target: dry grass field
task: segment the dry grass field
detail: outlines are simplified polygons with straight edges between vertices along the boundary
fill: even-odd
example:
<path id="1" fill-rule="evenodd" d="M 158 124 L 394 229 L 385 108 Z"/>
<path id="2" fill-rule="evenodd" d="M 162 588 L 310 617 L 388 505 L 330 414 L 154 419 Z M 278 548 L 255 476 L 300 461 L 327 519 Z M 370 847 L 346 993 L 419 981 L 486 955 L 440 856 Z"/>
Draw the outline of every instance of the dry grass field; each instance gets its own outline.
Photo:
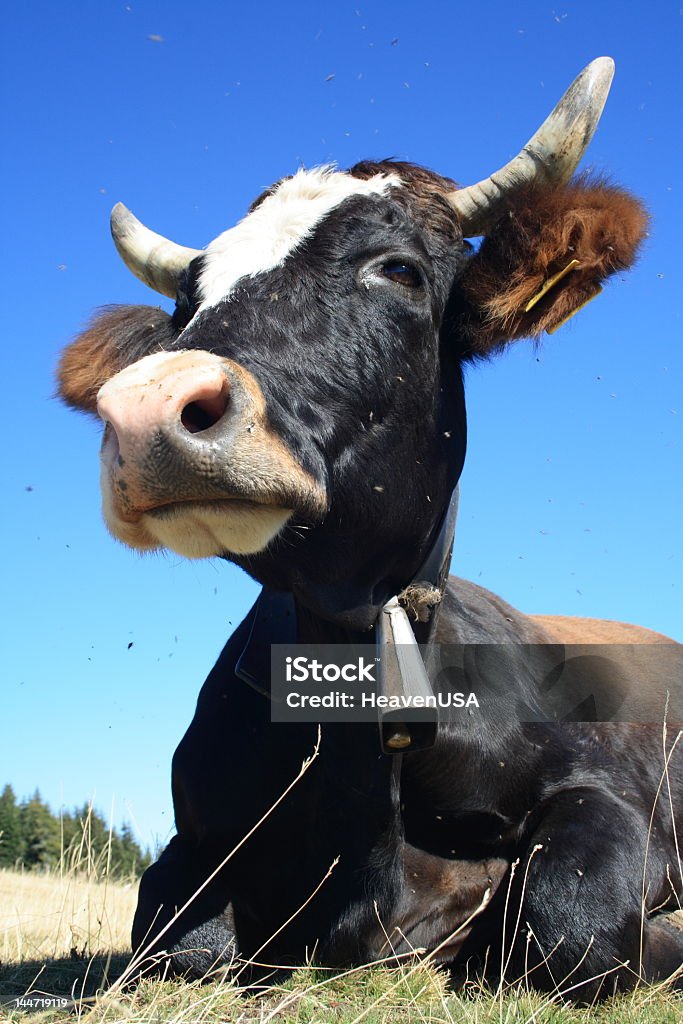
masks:
<path id="1" fill-rule="evenodd" d="M 176 981 L 145 980 L 137 985 L 126 983 L 129 962 L 128 939 L 136 896 L 135 883 L 124 884 L 73 869 L 47 875 L 0 871 L 0 1021 L 58 1022 L 72 1020 L 129 1024 L 217 1024 L 221 1022 L 355 1024 L 402 1024 L 415 1021 L 430 1024 L 532 1024 L 537 1021 L 555 1024 L 628 1024 L 642 1022 L 669 1024 L 683 1020 L 683 999 L 663 987 L 641 990 L 590 1009 L 573 1008 L 558 994 L 551 997 L 528 993 L 521 984 L 498 992 L 482 991 L 476 984 L 464 991 L 450 992 L 444 974 L 418 961 L 407 962 L 399 968 L 367 967 L 336 975 L 317 969 L 304 969 L 260 992 L 241 989 L 232 980 L 217 976 L 201 984 Z"/>
<path id="2" fill-rule="evenodd" d="M 130 927 L 136 899 L 136 884 L 125 885 L 72 872 L 47 874 L 27 873 L 0 870 L 0 962 L 5 965 L 11 962 L 42 961 L 88 954 L 100 950 L 125 950 L 129 941 Z"/>

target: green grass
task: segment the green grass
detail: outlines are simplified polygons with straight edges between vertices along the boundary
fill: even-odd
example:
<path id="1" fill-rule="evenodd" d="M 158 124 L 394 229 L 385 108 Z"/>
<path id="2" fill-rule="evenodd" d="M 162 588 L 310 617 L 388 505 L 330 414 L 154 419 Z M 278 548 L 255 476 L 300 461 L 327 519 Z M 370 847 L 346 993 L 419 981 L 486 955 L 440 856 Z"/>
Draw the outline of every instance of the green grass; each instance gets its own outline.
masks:
<path id="1" fill-rule="evenodd" d="M 399 968 L 366 967 L 340 976 L 314 969 L 299 969 L 285 981 L 258 992 L 238 989 L 229 979 L 195 984 L 181 981 L 144 980 L 122 991 L 112 984 L 129 963 L 126 955 L 87 958 L 73 957 L 0 965 L 0 1020 L 8 1022 L 38 1021 L 53 1024 L 75 1019 L 110 1024 L 220 1024 L 269 1024 L 353 1024 L 404 1024 L 415 1022 L 438 1024 L 530 1024 L 536 1020 L 545 1024 L 624 1024 L 679 1024 L 683 1019 L 683 998 L 664 989 L 643 989 L 590 1008 L 580 1008 L 540 994 L 508 989 L 501 995 L 482 990 L 477 986 L 455 992 L 449 990 L 445 974 L 422 964 L 406 964 Z M 67 1006 L 44 1010 L 38 1003 L 42 993 L 69 1000 Z M 16 1008 L 13 1000 L 27 993 L 34 1007 Z"/>

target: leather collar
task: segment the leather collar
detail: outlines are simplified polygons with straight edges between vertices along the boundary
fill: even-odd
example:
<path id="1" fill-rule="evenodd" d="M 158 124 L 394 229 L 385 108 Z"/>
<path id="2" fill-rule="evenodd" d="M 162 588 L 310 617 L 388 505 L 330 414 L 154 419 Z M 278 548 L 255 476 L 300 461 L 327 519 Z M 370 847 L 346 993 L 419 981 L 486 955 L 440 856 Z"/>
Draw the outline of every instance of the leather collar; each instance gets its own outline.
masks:
<path id="1" fill-rule="evenodd" d="M 429 643 L 433 635 L 447 581 L 453 545 L 459 498 L 459 487 L 455 486 L 434 542 L 421 567 L 405 588 L 386 603 L 368 640 L 375 639 L 385 659 L 388 648 L 406 649 L 412 645 L 419 658 L 409 659 L 411 668 L 401 665 L 402 658 L 394 659 L 383 681 L 381 673 L 378 687 L 387 686 L 391 691 L 425 692 L 425 687 L 431 687 L 417 645 Z M 271 644 L 295 644 L 297 640 L 297 618 L 293 593 L 264 587 L 255 603 L 253 621 L 247 641 L 236 663 L 235 672 L 240 679 L 270 700 Z M 381 748 L 387 752 L 396 753 L 432 745 L 436 732 L 436 723 L 422 723 L 419 730 L 409 729 L 401 723 L 380 716 Z"/>

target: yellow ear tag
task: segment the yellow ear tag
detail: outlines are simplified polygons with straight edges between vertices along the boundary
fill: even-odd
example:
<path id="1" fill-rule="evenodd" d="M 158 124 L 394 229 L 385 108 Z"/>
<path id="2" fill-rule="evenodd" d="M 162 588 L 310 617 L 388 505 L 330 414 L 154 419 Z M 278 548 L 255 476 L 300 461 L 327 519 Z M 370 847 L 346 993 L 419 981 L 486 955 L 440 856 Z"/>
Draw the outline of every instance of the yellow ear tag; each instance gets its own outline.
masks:
<path id="1" fill-rule="evenodd" d="M 575 315 L 602 292 L 603 289 L 601 285 L 597 284 L 593 293 L 586 298 L 582 303 L 560 321 L 551 328 L 547 329 L 546 333 L 553 334 L 563 326 Z"/>
<path id="2" fill-rule="evenodd" d="M 524 312 L 527 313 L 557 284 L 569 273 L 580 266 L 580 261 L 577 259 L 572 259 L 564 268 L 546 281 L 538 292 L 530 299 L 525 307 Z"/>

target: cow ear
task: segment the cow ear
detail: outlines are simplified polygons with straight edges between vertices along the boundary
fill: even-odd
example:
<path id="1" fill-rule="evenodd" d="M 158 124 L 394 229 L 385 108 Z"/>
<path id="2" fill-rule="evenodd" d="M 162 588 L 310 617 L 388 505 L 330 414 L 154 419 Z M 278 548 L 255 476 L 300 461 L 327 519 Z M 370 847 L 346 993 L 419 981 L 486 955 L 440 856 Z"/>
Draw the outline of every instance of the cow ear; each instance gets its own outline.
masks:
<path id="1" fill-rule="evenodd" d="M 58 395 L 71 407 L 97 415 L 97 395 L 103 384 L 121 370 L 144 356 L 168 347 L 177 334 L 169 314 L 158 308 L 147 306 L 116 306 L 104 308 L 96 315 L 88 326 L 63 352 L 57 371 Z"/>
<path id="2" fill-rule="evenodd" d="M 581 177 L 566 185 L 530 189 L 517 196 L 508 214 L 493 228 L 467 266 L 454 295 L 451 324 L 465 348 L 466 357 L 486 356 L 510 341 L 523 337 L 538 337 L 544 330 L 551 334 L 601 291 L 601 283 L 612 274 L 632 266 L 647 230 L 648 216 L 641 203 L 627 192 L 602 180 Z"/>

